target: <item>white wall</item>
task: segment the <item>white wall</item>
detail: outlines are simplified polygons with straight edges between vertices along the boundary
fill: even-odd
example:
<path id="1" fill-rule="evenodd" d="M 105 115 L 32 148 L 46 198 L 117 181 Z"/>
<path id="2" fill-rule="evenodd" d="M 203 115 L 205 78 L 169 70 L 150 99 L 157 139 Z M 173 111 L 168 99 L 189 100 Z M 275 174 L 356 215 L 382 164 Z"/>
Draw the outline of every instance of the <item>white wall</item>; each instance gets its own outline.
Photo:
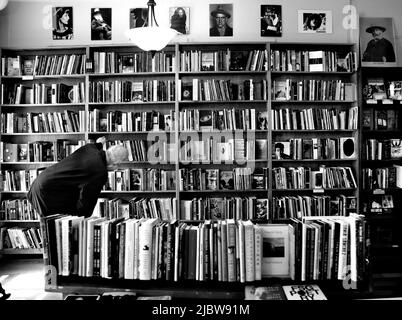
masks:
<path id="1" fill-rule="evenodd" d="M 170 6 L 190 6 L 190 34 L 175 37 L 174 42 L 262 42 L 269 41 L 292 42 L 324 42 L 328 43 L 351 42 L 358 43 L 358 29 L 352 30 L 345 28 L 343 22 L 346 15 L 342 12 L 345 5 L 351 4 L 356 6 L 358 16 L 371 17 L 394 17 L 396 40 L 396 49 L 399 59 L 399 64 L 402 65 L 402 4 L 402 0 L 275 0 L 271 1 L 263 0 L 156 0 L 156 15 L 159 25 L 168 25 L 168 12 Z M 8 6 L 0 12 L 0 47 L 32 48 L 36 47 L 43 48 L 55 46 L 67 46 L 96 44 L 128 44 L 123 32 L 129 27 L 129 9 L 136 7 L 146 7 L 147 0 L 21 0 L 9 0 Z M 297 9 L 326 9 L 332 10 L 333 20 L 333 34 L 300 34 L 297 30 Z M 233 19 L 234 37 L 209 37 L 209 3 L 233 3 Z M 51 10 L 52 6 L 73 6 L 74 16 L 74 40 L 52 40 L 51 27 Z M 260 37 L 259 24 L 260 8 L 261 4 L 275 4 L 282 5 L 283 23 L 283 36 L 276 38 Z M 90 10 L 95 7 L 112 7 L 112 41 L 90 41 Z"/>
<path id="2" fill-rule="evenodd" d="M 300 41 L 313 42 L 349 42 L 349 32 L 342 27 L 342 9 L 345 4 L 349 4 L 349 0 L 295 0 L 291 1 L 287 0 L 264 1 L 258 0 L 156 0 L 156 15 L 159 25 L 168 25 L 168 11 L 170 6 L 190 6 L 190 34 L 177 36 L 175 41 L 182 42 L 195 42 L 262 41 L 279 41 L 296 42 Z M 90 41 L 90 9 L 96 7 L 112 7 L 112 41 L 101 41 L 101 43 L 114 44 L 128 43 L 123 33 L 129 26 L 129 8 L 140 7 L 146 7 L 147 0 L 78 0 L 45 1 L 37 0 L 10 0 L 9 4 L 0 14 L 0 47 L 45 47 L 61 45 L 86 45 L 100 41 Z M 297 30 L 297 9 L 326 9 L 332 10 L 333 18 L 333 33 L 323 35 L 299 34 Z M 233 3 L 233 19 L 234 37 L 213 38 L 209 38 L 209 3 Z M 73 5 L 74 19 L 74 40 L 52 40 L 51 29 L 51 6 L 70 6 Z M 260 36 L 260 4 L 277 4 L 282 5 L 284 35 L 279 38 L 268 38 Z"/>

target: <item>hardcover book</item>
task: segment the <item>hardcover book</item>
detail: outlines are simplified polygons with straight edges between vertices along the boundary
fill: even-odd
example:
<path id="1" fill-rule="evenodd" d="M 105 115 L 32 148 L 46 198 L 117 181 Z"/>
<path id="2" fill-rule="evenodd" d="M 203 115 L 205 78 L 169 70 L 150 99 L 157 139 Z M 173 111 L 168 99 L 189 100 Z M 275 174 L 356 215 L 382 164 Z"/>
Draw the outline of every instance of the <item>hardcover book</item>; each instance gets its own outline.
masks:
<path id="1" fill-rule="evenodd" d="M 388 83 L 388 95 L 390 99 L 397 100 L 402 100 L 402 81 L 392 81 Z"/>
<path id="2" fill-rule="evenodd" d="M 134 73 L 134 58 L 132 54 L 128 54 L 130 55 L 123 55 L 121 56 L 122 66 L 122 73 Z"/>
<path id="3" fill-rule="evenodd" d="M 144 91 L 143 82 L 141 81 L 136 81 L 132 83 L 132 94 L 131 92 L 132 101 L 137 102 L 143 101 L 143 89 Z"/>
<path id="4" fill-rule="evenodd" d="M 369 99 L 378 100 L 387 99 L 387 95 L 386 93 L 384 79 L 368 79 L 367 82 L 367 91 L 366 98 Z"/>
<path id="5" fill-rule="evenodd" d="M 215 69 L 214 52 L 202 52 L 201 55 L 201 71 L 214 71 Z"/>
<path id="6" fill-rule="evenodd" d="M 234 175 L 233 171 L 220 171 L 220 173 L 219 186 L 221 190 L 233 190 L 234 188 Z"/>

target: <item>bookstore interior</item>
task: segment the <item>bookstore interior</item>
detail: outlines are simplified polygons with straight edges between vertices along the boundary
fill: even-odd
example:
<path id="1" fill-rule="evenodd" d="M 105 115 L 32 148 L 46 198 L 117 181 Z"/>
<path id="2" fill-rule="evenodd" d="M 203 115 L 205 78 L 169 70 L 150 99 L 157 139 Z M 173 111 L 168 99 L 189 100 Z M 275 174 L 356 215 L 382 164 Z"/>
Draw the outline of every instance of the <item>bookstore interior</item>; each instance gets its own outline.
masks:
<path id="1" fill-rule="evenodd" d="M 63 299 L 117 299 L 131 295 L 135 299 L 201 299 L 280 300 L 386 299 L 402 297 L 402 193 L 402 94 L 402 26 L 395 12 L 402 12 L 401 1 L 342 0 L 274 1 L 274 5 L 257 1 L 222 1 L 158 0 L 103 1 L 100 9 L 91 1 L 63 1 L 63 7 L 54 1 L 0 0 L 0 282 L 13 299 L 12 287 L 1 266 L 36 260 L 43 268 L 43 291 L 62 294 Z M 44 215 L 29 195 L 33 181 L 56 168 L 72 180 L 86 160 L 76 162 L 74 167 L 64 165 L 90 143 L 106 158 L 111 147 L 124 146 L 128 157 L 113 167 L 102 166 L 103 185 L 97 188 L 89 176 L 73 187 L 59 176 L 54 199 L 68 197 L 77 211 L 58 208 Z M 98 200 L 90 204 L 92 215 L 79 215 L 78 209 L 92 191 Z"/>

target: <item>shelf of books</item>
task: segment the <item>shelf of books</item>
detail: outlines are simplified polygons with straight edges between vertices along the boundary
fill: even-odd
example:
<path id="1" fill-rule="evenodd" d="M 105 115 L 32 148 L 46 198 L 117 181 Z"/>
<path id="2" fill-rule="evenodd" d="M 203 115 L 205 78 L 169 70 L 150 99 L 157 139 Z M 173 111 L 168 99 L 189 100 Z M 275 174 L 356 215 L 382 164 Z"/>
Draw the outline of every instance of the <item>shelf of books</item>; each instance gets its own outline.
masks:
<path id="1" fill-rule="evenodd" d="M 13 50 L 1 49 L 1 69 L 0 82 L 1 86 L 0 155 L 1 177 L 0 255 L 21 255 L 42 254 L 43 250 L 42 236 L 38 218 L 27 201 L 26 194 L 33 180 L 42 170 L 70 154 L 85 142 L 85 77 L 86 47 L 76 48 Z"/>
<path id="2" fill-rule="evenodd" d="M 10 207 L 27 205 L 26 193 L 32 180 L 46 167 L 62 159 L 82 144 L 105 135 L 108 145 L 123 144 L 129 151 L 129 160 L 108 173 L 108 179 L 91 218 L 56 215 L 44 219 L 41 225 L 45 262 L 48 267 L 47 291 L 73 292 L 78 284 L 88 291 L 119 289 L 184 297 L 234 298 L 244 297 L 246 285 L 314 283 L 326 288 L 344 289 L 345 280 L 358 290 L 366 275 L 366 222 L 359 213 L 359 116 L 356 93 L 357 83 L 355 49 L 351 44 L 326 45 L 318 44 L 262 43 L 198 44 L 184 43 L 169 46 L 153 55 L 131 46 L 100 46 L 43 50 L 2 50 L 1 150 L 2 190 L 3 227 L 16 218 L 13 214 L 30 212 L 29 208 L 15 210 Z M 9 228 L 4 227 L 2 239 L 10 240 Z M 27 70 L 25 60 L 31 60 L 32 75 Z M 25 232 L 26 224 L 17 225 Z"/>
<path id="3" fill-rule="evenodd" d="M 361 151 L 362 165 L 362 177 L 361 188 L 365 195 L 361 210 L 370 222 L 371 260 L 371 267 L 373 275 L 373 287 L 386 278 L 389 280 L 390 276 L 394 280 L 387 282 L 388 289 L 396 286 L 402 280 L 401 224 L 400 212 L 401 208 L 400 198 L 402 185 L 401 179 L 402 141 L 400 106 L 402 99 L 402 80 L 400 74 L 401 68 L 387 68 L 367 67 L 361 69 L 362 97 L 362 139 L 363 143 Z"/>

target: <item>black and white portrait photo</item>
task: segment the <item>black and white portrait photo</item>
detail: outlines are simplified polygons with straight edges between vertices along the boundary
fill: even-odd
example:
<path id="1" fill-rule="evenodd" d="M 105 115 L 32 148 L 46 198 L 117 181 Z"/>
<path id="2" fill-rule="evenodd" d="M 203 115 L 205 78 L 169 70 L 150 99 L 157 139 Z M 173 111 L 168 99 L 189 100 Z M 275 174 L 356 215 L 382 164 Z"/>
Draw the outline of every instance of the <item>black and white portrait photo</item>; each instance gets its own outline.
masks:
<path id="1" fill-rule="evenodd" d="M 170 7 L 169 10 L 169 16 L 170 28 L 171 28 L 177 31 L 181 34 L 189 34 L 190 18 L 190 8 L 188 7 Z"/>
<path id="2" fill-rule="evenodd" d="M 91 40 L 112 40 L 112 8 L 95 8 L 91 10 Z"/>
<path id="3" fill-rule="evenodd" d="M 380 66 L 389 67 L 396 66 L 397 60 L 395 46 L 395 38 L 392 18 L 374 18 L 360 17 L 360 35 L 361 57 L 362 66 Z"/>
<path id="4" fill-rule="evenodd" d="M 53 21 L 53 40 L 66 40 L 73 39 L 73 7 L 53 7 L 53 17 L 52 15 Z"/>
<path id="5" fill-rule="evenodd" d="M 130 10 L 130 29 L 141 27 L 144 27 L 146 24 L 148 12 L 148 9 L 146 8 L 133 8 L 131 9 Z"/>
<path id="6" fill-rule="evenodd" d="M 332 33 L 332 12 L 328 10 L 298 10 L 298 33 Z"/>
<path id="7" fill-rule="evenodd" d="M 233 16 L 232 18 L 233 12 L 233 4 L 210 4 L 210 36 L 212 37 L 233 36 Z"/>
<path id="8" fill-rule="evenodd" d="M 282 36 L 282 6 L 278 5 L 261 5 L 261 36 L 266 37 L 278 37 Z"/>

